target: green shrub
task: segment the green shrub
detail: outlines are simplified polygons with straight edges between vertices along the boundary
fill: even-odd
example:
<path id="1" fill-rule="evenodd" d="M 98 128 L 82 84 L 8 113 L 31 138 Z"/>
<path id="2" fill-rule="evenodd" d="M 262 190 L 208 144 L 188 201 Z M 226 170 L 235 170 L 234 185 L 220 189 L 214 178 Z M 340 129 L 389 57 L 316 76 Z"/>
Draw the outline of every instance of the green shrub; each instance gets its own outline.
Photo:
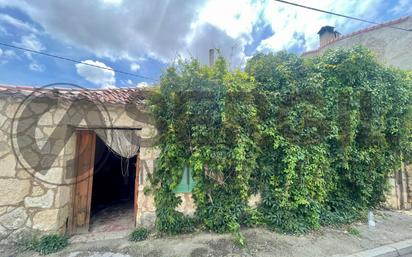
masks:
<path id="1" fill-rule="evenodd" d="M 24 244 L 26 248 L 27 249 L 35 251 L 41 254 L 42 255 L 44 255 L 57 252 L 68 246 L 68 238 L 67 236 L 59 235 L 46 235 L 39 238 L 35 237 L 33 239 L 27 240 Z"/>
<path id="2" fill-rule="evenodd" d="M 145 228 L 136 228 L 130 235 L 129 240 L 132 241 L 142 241 L 147 239 L 149 234 L 149 231 Z"/>

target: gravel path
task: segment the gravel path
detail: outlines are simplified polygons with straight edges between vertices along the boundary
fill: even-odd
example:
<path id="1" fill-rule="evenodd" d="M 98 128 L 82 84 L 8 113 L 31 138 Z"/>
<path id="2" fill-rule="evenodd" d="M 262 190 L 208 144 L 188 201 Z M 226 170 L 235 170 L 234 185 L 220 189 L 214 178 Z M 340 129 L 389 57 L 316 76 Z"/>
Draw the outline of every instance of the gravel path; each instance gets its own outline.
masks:
<path id="1" fill-rule="evenodd" d="M 366 224 L 358 224 L 354 225 L 360 233 L 360 236 L 351 235 L 344 229 L 335 229 L 325 228 L 320 231 L 300 236 L 283 235 L 260 228 L 252 229 L 246 229 L 242 231 L 246 238 L 247 246 L 241 249 L 233 243 L 230 235 L 220 235 L 209 233 L 200 233 L 164 238 L 155 238 L 137 243 L 132 243 L 124 239 L 101 240 L 84 243 L 78 243 L 72 244 L 62 252 L 49 256 L 80 257 L 122 257 L 137 256 L 168 257 L 227 256 L 269 256 L 274 257 L 317 256 L 343 256 L 379 246 L 412 238 L 412 211 L 397 212 L 389 211 L 381 211 L 376 217 L 376 229 L 370 231 Z M 29 252 L 18 252 L 18 249 L 10 247 L 0 250 L 0 256 L 35 257 L 37 253 Z"/>

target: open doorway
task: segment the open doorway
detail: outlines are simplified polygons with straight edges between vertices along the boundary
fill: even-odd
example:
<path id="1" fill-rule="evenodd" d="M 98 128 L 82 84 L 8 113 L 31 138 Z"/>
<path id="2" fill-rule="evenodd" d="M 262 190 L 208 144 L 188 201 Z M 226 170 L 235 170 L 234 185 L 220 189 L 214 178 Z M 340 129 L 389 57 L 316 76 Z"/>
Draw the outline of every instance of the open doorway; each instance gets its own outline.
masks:
<path id="1" fill-rule="evenodd" d="M 90 232 L 107 232 L 125 230 L 134 227 L 134 200 L 136 169 L 136 156 L 127 160 L 121 158 L 110 150 L 100 138 L 96 136 L 92 192 L 91 197 L 90 220 Z"/>

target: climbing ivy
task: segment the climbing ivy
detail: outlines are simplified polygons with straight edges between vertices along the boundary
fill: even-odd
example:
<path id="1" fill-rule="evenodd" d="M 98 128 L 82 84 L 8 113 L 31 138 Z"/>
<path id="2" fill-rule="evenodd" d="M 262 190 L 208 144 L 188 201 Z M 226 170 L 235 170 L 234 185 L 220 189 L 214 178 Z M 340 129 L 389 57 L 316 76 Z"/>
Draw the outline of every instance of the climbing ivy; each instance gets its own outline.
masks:
<path id="1" fill-rule="evenodd" d="M 176 65 L 168 68 L 162 79 L 160 87 L 160 94 L 153 99 L 155 116 L 160 135 L 159 146 L 162 150 L 158 162 L 157 168 L 153 177 L 153 184 L 158 185 L 155 195 L 157 214 L 156 224 L 160 231 L 168 233 L 178 233 L 182 229 L 181 225 L 195 222 L 188 222 L 188 218 L 175 210 L 181 201 L 173 192 L 182 177 L 185 166 L 191 166 L 193 173 L 193 178 L 196 182 L 193 192 L 193 197 L 197 206 L 196 215 L 196 220 L 207 229 L 218 232 L 237 232 L 239 228 L 239 221 L 247 206 L 247 202 L 250 195 L 249 184 L 251 173 L 256 169 L 258 125 L 257 115 L 252 92 L 255 88 L 255 80 L 244 72 L 238 71 L 228 71 L 226 62 L 223 58 L 219 58 L 213 67 L 202 66 L 198 61 L 180 62 Z"/>
<path id="2" fill-rule="evenodd" d="M 270 228 L 285 232 L 300 233 L 327 225 L 351 222 L 361 217 L 368 209 L 378 207 L 384 200 L 388 185 L 388 176 L 404 162 L 410 161 L 412 141 L 412 104 L 412 74 L 380 65 L 370 51 L 358 47 L 353 49 L 329 51 L 318 57 L 307 59 L 282 52 L 275 54 L 258 54 L 249 60 L 244 71 L 230 69 L 221 56 L 213 67 L 203 66 L 196 60 L 180 61 L 168 68 L 163 74 L 158 92 L 151 100 L 159 134 L 159 147 L 161 151 L 151 183 L 154 190 L 157 217 L 156 224 L 159 231 L 170 234 L 194 231 L 196 226 L 217 232 L 232 232 L 243 242 L 239 232 L 240 225 L 266 224 Z M 194 217 L 188 217 L 175 210 L 182 201 L 174 192 L 182 177 L 185 167 L 191 167 L 195 184 L 193 196 L 197 208 Z M 259 194 L 262 200 L 256 209 L 248 206 L 248 200 L 252 194 Z"/>
<path id="3" fill-rule="evenodd" d="M 247 65 L 246 71 L 255 77 L 258 85 L 257 89 L 260 93 L 255 105 L 259 108 L 261 141 L 260 145 L 262 152 L 258 159 L 259 171 L 254 174 L 255 185 L 257 185 L 256 192 L 261 192 L 262 202 L 259 208 L 268 226 L 282 231 L 295 232 L 300 232 L 319 227 L 320 212 L 327 195 L 327 178 L 330 172 L 327 144 L 325 138 L 327 138 L 329 129 L 327 119 L 324 112 L 326 102 L 322 95 L 321 77 L 313 74 L 310 65 L 305 64 L 303 59 L 292 54 L 281 53 L 277 54 L 260 54 L 252 58 Z"/>

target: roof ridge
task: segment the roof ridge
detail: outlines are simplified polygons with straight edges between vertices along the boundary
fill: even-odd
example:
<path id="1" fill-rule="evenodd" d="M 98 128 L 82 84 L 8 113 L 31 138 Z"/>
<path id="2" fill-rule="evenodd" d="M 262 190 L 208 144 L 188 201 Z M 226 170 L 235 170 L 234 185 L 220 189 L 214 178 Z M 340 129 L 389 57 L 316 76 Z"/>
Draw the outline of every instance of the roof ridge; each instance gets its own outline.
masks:
<path id="1" fill-rule="evenodd" d="M 123 90 L 129 90 L 140 89 L 137 87 L 126 87 L 106 88 L 82 88 L 84 89 L 69 87 L 62 87 L 55 86 L 48 88 L 44 88 L 42 89 L 57 90 L 66 90 L 79 91 L 83 90 L 94 91 L 104 91 Z M 7 89 L 14 89 L 33 90 L 43 88 L 41 87 L 32 86 L 20 85 L 4 84 L 0 84 L 0 88 Z"/>
<path id="2" fill-rule="evenodd" d="M 17 86 L 0 84 L 0 94 L 12 94 L 21 95 L 19 94 L 28 95 L 34 94 L 37 95 L 46 94 L 50 96 L 68 100 L 73 100 L 85 98 L 89 99 L 89 100 L 101 103 L 126 104 L 132 102 L 142 104 L 146 97 L 146 93 L 145 89 L 140 88 L 136 87 L 124 88 L 109 88 L 89 89 L 67 88 L 64 87 L 38 88 L 30 86 Z M 35 90 L 39 89 L 39 91 Z"/>
<path id="3" fill-rule="evenodd" d="M 398 24 L 412 17 L 412 15 L 408 15 L 410 16 L 405 16 L 392 20 L 382 23 L 368 27 L 361 29 L 331 40 L 326 43 L 325 45 L 321 46 L 316 49 L 304 52 L 302 55 L 310 54 L 311 53 L 315 53 L 328 46 L 338 41 L 355 36 L 361 34 L 374 30 L 385 27 L 393 25 Z"/>

